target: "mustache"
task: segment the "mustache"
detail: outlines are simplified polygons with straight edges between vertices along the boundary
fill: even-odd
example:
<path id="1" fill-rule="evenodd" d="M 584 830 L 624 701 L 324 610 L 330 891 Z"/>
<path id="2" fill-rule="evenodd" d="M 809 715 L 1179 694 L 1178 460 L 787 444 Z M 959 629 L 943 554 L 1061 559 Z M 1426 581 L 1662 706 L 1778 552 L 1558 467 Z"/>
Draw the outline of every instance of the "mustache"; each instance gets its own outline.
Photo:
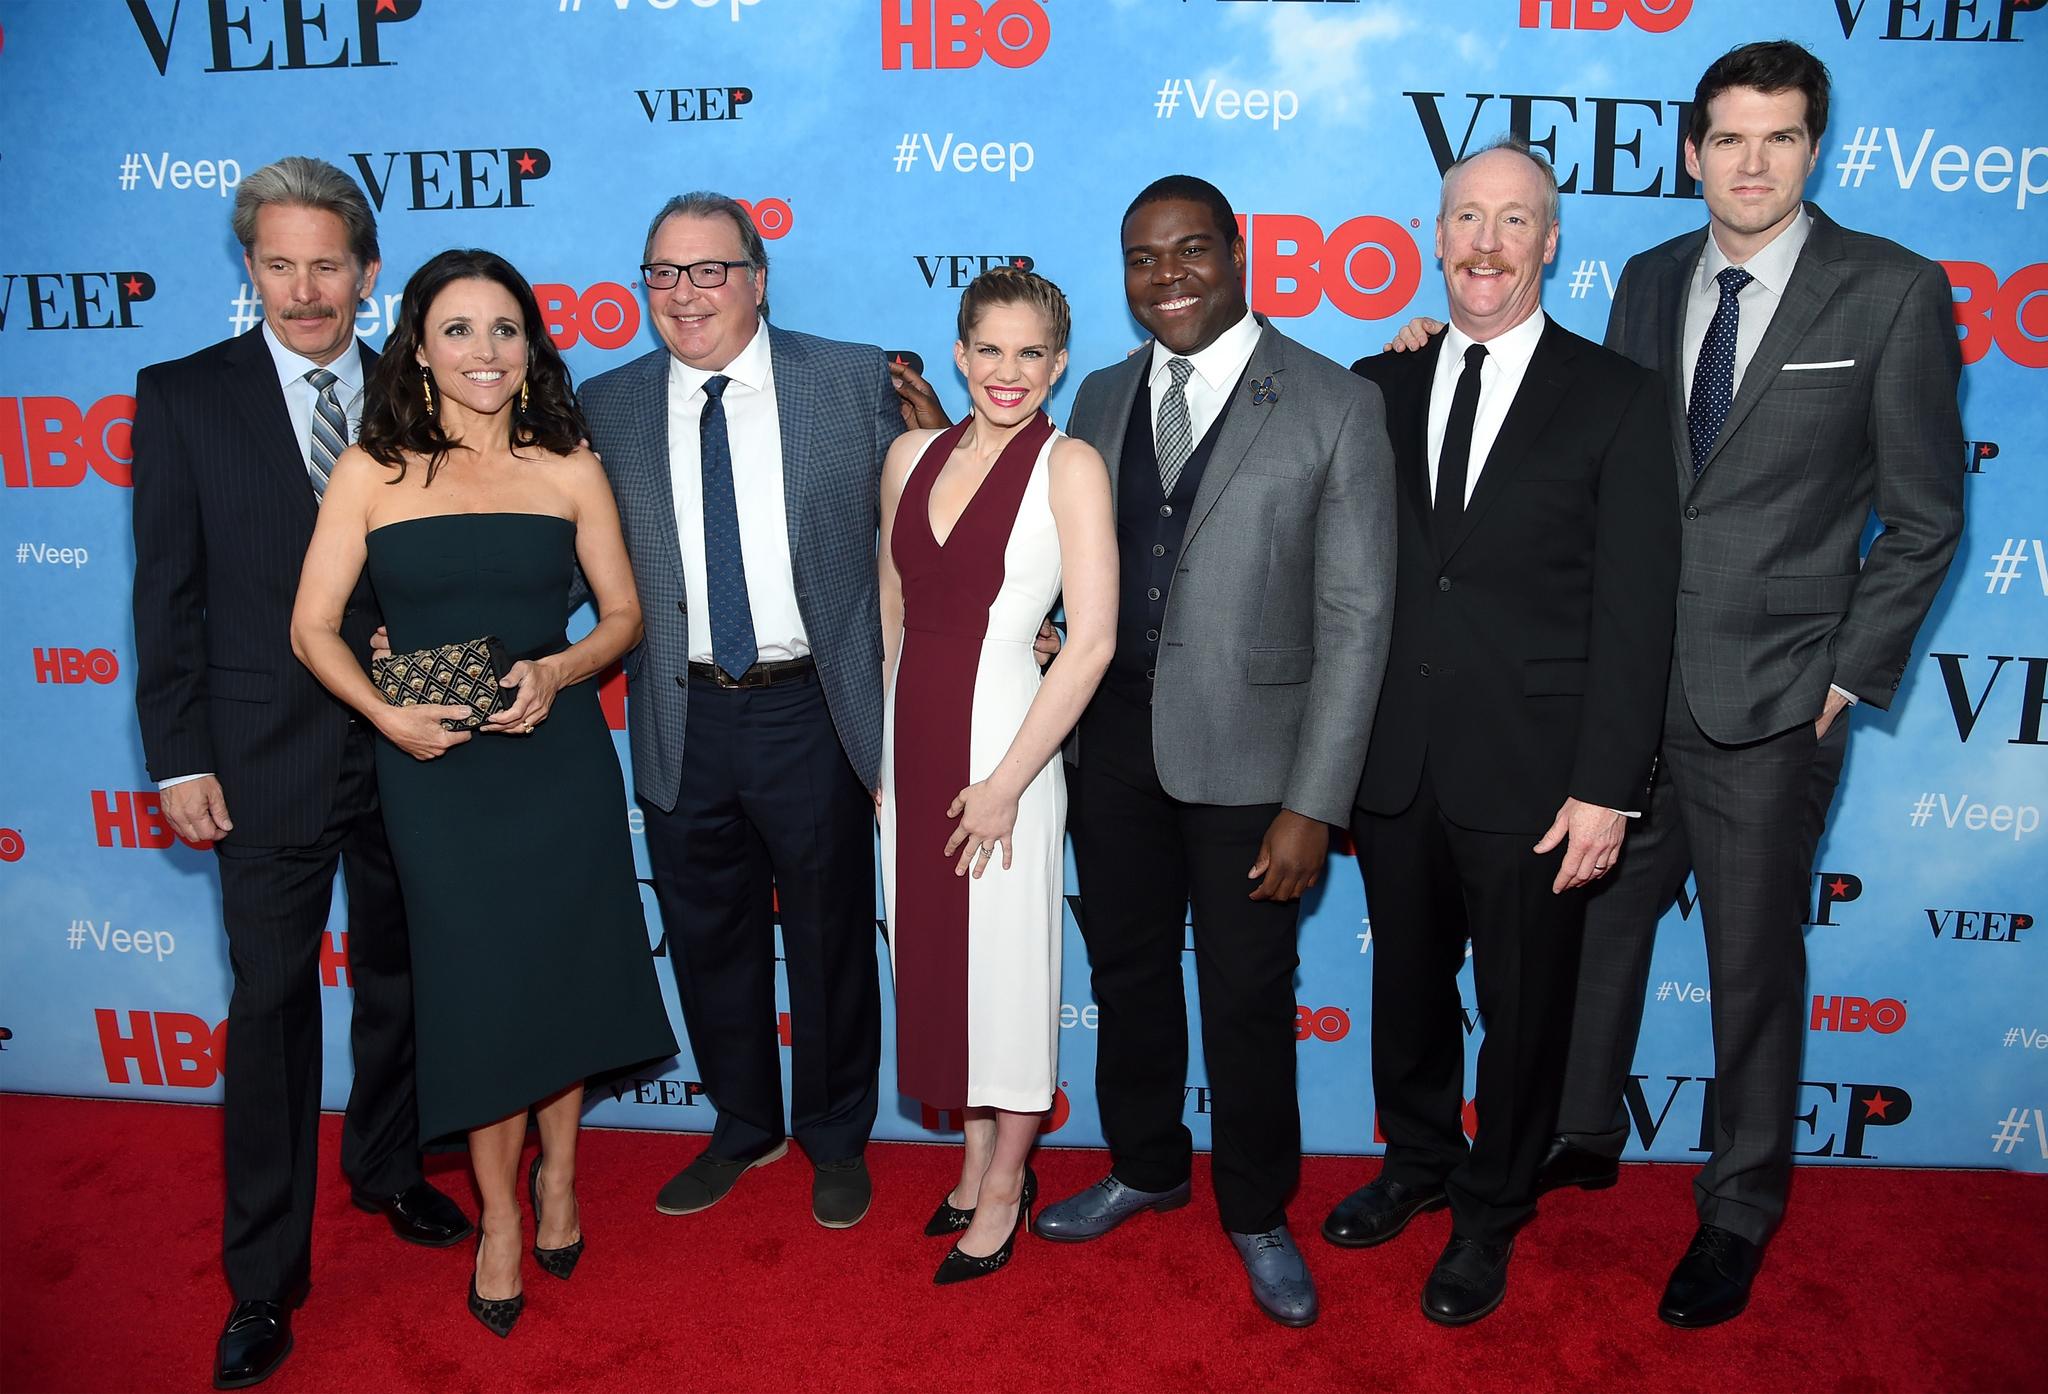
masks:
<path id="1" fill-rule="evenodd" d="M 1516 269 L 1512 264 L 1495 255 L 1485 254 L 1464 259 L 1454 264 L 1453 271 L 1460 272 L 1472 269 L 1487 269 L 1496 270 L 1506 273 L 1513 273 Z"/>
<path id="2" fill-rule="evenodd" d="M 278 312 L 280 318 L 287 320 L 333 319 L 339 317 L 339 313 L 335 306 L 320 302 L 309 304 L 297 304 L 286 306 Z"/>

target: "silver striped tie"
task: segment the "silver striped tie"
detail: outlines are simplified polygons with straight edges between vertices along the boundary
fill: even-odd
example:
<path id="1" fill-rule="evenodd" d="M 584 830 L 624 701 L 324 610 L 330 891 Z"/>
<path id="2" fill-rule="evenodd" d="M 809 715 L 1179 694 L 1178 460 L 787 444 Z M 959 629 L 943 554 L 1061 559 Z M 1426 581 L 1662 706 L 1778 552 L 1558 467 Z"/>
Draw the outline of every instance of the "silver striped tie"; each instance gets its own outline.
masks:
<path id="1" fill-rule="evenodd" d="M 1187 358 L 1173 357 L 1167 364 L 1173 380 L 1160 403 L 1155 440 L 1163 495 L 1171 496 L 1183 467 L 1193 451 L 1194 443 L 1185 388 L 1194 367 Z"/>
<path id="2" fill-rule="evenodd" d="M 348 429 L 346 415 L 335 391 L 336 375 L 323 368 L 317 368 L 304 375 L 317 392 L 312 429 L 311 449 L 308 461 L 308 476 L 317 497 L 323 497 L 337 459 L 348 446 Z"/>

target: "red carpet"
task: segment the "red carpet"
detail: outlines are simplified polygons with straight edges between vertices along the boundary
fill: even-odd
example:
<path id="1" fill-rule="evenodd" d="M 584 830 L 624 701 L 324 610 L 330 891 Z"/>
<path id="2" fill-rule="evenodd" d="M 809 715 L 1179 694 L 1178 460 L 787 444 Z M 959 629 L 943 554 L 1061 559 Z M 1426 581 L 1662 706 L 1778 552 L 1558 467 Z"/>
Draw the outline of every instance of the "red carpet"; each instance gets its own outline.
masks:
<path id="1" fill-rule="evenodd" d="M 431 1252 L 397 1243 L 382 1220 L 350 1209 L 337 1161 L 339 1118 L 325 1117 L 313 1292 L 296 1319 L 297 1350 L 265 1392 L 394 1390 L 985 1389 L 1461 1390 L 2044 1390 L 2048 1375 L 2048 1180 L 2002 1173 L 1809 1168 L 1799 1171 L 1789 1224 L 1772 1249 L 1748 1314 L 1718 1330 L 1679 1333 L 1653 1317 L 1660 1286 L 1693 1227 L 1689 1167 L 1630 1165 L 1613 1191 L 1554 1195 L 1519 1241 L 1507 1304 L 1476 1328 L 1446 1332 L 1419 1314 L 1419 1288 L 1448 1232 L 1447 1214 L 1425 1216 L 1394 1244 L 1361 1253 L 1334 1250 L 1313 1233 L 1330 1206 L 1376 1168 L 1370 1160 L 1310 1158 L 1293 1215 L 1321 1289 L 1323 1318 L 1305 1332 L 1280 1329 L 1253 1311 L 1207 1190 L 1206 1157 L 1197 1157 L 1197 1203 L 1166 1217 L 1143 1217 L 1095 1245 L 1061 1247 L 1027 1239 L 1004 1274 L 940 1291 L 929 1280 L 947 1244 L 918 1233 L 958 1166 L 953 1149 L 895 1143 L 870 1148 L 877 1203 L 858 1229 L 828 1233 L 808 1217 L 810 1170 L 799 1155 L 751 1174 L 716 1211 L 681 1220 L 656 1215 L 652 1195 L 702 1144 L 696 1135 L 586 1132 L 580 1188 L 589 1251 L 567 1285 L 526 1266 L 529 1306 L 509 1342 L 488 1335 L 463 1306 L 471 1248 Z M 228 1296 L 219 1271 L 219 1114 L 213 1108 L 50 1099 L 0 1096 L 0 1388 L 10 1391 L 204 1390 Z M 1104 1153 L 1047 1149 L 1035 1164 L 1055 1199 L 1097 1178 Z M 475 1195 L 460 1161 L 436 1158 L 429 1173 L 474 1214 Z"/>

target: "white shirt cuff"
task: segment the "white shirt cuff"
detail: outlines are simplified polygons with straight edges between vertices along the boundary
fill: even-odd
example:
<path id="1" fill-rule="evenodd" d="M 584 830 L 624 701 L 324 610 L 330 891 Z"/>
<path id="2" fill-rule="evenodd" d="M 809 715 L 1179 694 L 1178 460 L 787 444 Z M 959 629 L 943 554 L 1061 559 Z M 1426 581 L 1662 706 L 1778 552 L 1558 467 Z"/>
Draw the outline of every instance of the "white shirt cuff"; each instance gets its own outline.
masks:
<path id="1" fill-rule="evenodd" d="M 1847 704 L 1851 706 L 1858 705 L 1860 700 L 1855 694 L 1837 685 L 1831 683 L 1830 690 L 1844 699 Z"/>
<path id="2" fill-rule="evenodd" d="M 159 791 L 167 790 L 171 787 L 198 779 L 212 777 L 212 771 L 170 778 L 157 781 L 157 787 Z"/>
<path id="3" fill-rule="evenodd" d="M 1619 816 L 1632 819 L 1642 817 L 1641 811 L 1630 811 L 1614 809 L 1608 810 L 1615 813 Z"/>

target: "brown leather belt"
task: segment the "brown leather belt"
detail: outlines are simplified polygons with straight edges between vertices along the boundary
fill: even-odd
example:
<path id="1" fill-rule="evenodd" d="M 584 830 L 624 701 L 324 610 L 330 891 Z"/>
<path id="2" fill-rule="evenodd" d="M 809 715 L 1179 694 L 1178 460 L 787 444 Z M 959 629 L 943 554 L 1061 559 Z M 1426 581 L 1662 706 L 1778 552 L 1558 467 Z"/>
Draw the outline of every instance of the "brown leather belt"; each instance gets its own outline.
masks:
<path id="1" fill-rule="evenodd" d="M 736 679 L 714 663 L 689 662 L 688 669 L 691 677 L 704 679 L 726 689 L 742 689 L 766 687 L 803 677 L 815 672 L 815 663 L 811 656 L 787 661 L 757 662 Z"/>

